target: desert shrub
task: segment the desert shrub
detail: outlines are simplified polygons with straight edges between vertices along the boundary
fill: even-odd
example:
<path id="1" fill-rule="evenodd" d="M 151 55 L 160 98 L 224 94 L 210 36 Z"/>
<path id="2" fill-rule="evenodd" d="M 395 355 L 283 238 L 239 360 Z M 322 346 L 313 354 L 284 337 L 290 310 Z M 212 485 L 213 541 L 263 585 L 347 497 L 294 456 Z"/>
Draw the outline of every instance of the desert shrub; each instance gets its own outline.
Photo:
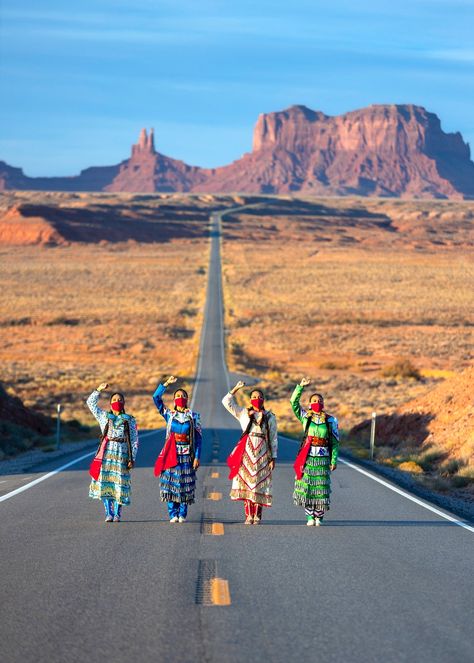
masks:
<path id="1" fill-rule="evenodd" d="M 5 327 L 26 326 L 32 324 L 32 320 L 31 317 L 24 317 L 18 318 L 7 319 L 0 321 L 0 327 Z"/>
<path id="2" fill-rule="evenodd" d="M 346 363 L 342 362 L 332 361 L 325 361 L 327 362 L 322 362 L 318 365 L 321 369 L 332 370 L 344 370 L 348 369 L 350 365 Z"/>
<path id="3" fill-rule="evenodd" d="M 416 474 L 420 474 L 424 472 L 422 468 L 419 464 L 412 460 L 408 460 L 403 462 L 398 465 L 398 469 L 408 472 Z"/>
<path id="4" fill-rule="evenodd" d="M 190 317 L 193 317 L 197 315 L 198 311 L 196 308 L 189 307 L 185 307 L 180 310 L 179 309 L 178 315 Z"/>
<path id="5" fill-rule="evenodd" d="M 446 454 L 447 453 L 439 449 L 431 451 L 425 453 L 420 456 L 417 462 L 419 463 L 425 472 L 429 472 L 434 470 L 441 460 L 445 457 Z"/>
<path id="6" fill-rule="evenodd" d="M 166 332 L 172 339 L 188 339 L 194 337 L 194 330 L 183 327 L 174 326 L 167 329 Z"/>
<path id="7" fill-rule="evenodd" d="M 233 355 L 237 358 L 241 358 L 245 355 L 244 351 L 243 344 L 237 341 L 232 341 L 231 339 L 231 351 Z"/>
<path id="8" fill-rule="evenodd" d="M 439 471 L 442 476 L 450 477 L 458 472 L 462 466 L 461 462 L 455 459 L 451 459 L 445 463 L 440 467 Z"/>
<path id="9" fill-rule="evenodd" d="M 459 474 L 457 474 L 451 478 L 452 485 L 456 488 L 464 488 L 474 483 L 474 478 L 468 476 L 464 476 Z"/>
<path id="10" fill-rule="evenodd" d="M 380 447 L 376 447 L 375 452 L 377 461 L 384 461 L 388 460 L 392 461 L 393 460 L 394 452 L 393 448 L 386 446 L 382 446 Z"/>
<path id="11" fill-rule="evenodd" d="M 458 472 L 458 476 L 461 476 L 466 477 L 472 480 L 474 480 L 474 467 L 466 465 L 464 465 Z"/>
<path id="12" fill-rule="evenodd" d="M 61 315 L 54 318 L 47 322 L 45 326 L 54 326 L 59 325 L 74 326 L 78 326 L 81 322 L 79 318 L 69 318 L 66 316 Z"/>
<path id="13" fill-rule="evenodd" d="M 394 364 L 386 366 L 382 371 L 382 376 L 389 378 L 397 378 L 421 380 L 422 377 L 419 371 L 409 359 L 403 359 L 395 362 Z"/>

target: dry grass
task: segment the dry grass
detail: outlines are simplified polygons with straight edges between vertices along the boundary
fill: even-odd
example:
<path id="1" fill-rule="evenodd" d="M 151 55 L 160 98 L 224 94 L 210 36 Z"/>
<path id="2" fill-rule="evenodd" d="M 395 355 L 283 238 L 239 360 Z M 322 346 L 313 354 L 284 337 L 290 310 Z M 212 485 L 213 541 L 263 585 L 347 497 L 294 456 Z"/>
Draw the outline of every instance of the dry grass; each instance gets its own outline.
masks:
<path id="1" fill-rule="evenodd" d="M 295 382 L 307 374 L 314 380 L 314 387 L 325 394 L 328 409 L 340 417 L 342 427 L 348 429 L 375 410 L 380 413 L 393 411 L 398 405 L 423 393 L 446 373 L 457 373 L 469 363 L 474 330 L 474 267 L 466 218 L 471 215 L 474 205 L 433 203 L 357 202 L 358 215 L 364 207 L 391 217 L 391 230 L 376 224 L 370 227 L 358 226 L 347 212 L 351 201 L 342 201 L 342 211 L 334 228 L 322 216 L 280 215 L 277 208 L 268 213 L 263 207 L 228 218 L 224 223 L 223 266 L 226 307 L 226 324 L 229 330 L 228 358 L 232 369 L 257 375 L 268 390 L 282 429 L 291 432 L 299 431 L 299 425 L 289 412 L 288 399 Z M 443 232 L 451 237 L 449 248 L 440 249 L 429 231 L 438 217 L 444 218 Z M 395 366 L 410 366 L 412 375 L 383 375 Z M 462 229 L 456 235 L 455 210 L 464 213 Z M 400 233 L 395 226 L 407 224 L 410 218 L 411 229 Z M 350 235 L 351 242 L 339 240 Z M 464 246 L 457 246 L 460 236 Z"/>
<path id="2" fill-rule="evenodd" d="M 172 373 L 183 377 L 187 385 L 191 385 L 195 369 L 205 293 L 208 255 L 208 240 L 182 240 L 165 245 L 141 246 L 81 246 L 49 249 L 28 247 L 3 250 L 0 255 L 0 359 L 2 363 L 2 381 L 28 405 L 49 414 L 57 402 L 63 403 L 65 419 L 92 422 L 83 400 L 99 382 L 107 380 L 115 390 L 123 390 L 128 398 L 128 410 L 136 415 L 141 428 L 161 425 L 161 419 L 152 404 L 151 395 L 161 375 Z"/>

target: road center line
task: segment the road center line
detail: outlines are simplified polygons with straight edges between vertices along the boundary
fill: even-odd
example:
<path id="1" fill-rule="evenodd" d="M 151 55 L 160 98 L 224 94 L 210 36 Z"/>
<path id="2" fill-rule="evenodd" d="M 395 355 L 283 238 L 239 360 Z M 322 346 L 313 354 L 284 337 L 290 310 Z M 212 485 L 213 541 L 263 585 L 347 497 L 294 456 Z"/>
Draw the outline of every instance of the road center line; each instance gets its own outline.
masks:
<path id="1" fill-rule="evenodd" d="M 220 578 L 215 577 L 210 580 L 210 593 L 212 605 L 222 606 L 226 606 L 231 604 L 230 592 L 229 588 L 229 584 L 227 580 Z"/>
<path id="2" fill-rule="evenodd" d="M 211 534 L 217 536 L 224 535 L 224 527 L 223 523 L 217 522 L 213 522 L 211 526 Z"/>
<path id="3" fill-rule="evenodd" d="M 206 494 L 206 499 L 208 499 L 214 501 L 218 501 L 222 499 L 222 493 L 218 492 L 209 492 L 207 493 Z"/>

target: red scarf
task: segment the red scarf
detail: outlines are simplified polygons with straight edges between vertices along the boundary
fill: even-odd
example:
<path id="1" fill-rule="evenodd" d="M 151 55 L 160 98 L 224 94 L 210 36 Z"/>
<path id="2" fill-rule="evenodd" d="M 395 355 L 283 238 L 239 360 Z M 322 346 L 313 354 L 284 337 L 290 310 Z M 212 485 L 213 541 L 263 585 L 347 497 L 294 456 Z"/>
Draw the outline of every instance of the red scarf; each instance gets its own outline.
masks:
<path id="1" fill-rule="evenodd" d="M 298 480 L 302 480 L 301 479 L 303 475 L 304 468 L 306 461 L 311 445 L 311 440 L 307 439 L 304 444 L 297 456 L 295 462 L 293 466 L 295 471 L 295 474 Z"/>
<path id="2" fill-rule="evenodd" d="M 174 432 L 171 432 L 165 443 L 159 455 L 156 460 L 154 468 L 154 475 L 158 476 L 165 470 L 176 466 L 178 463 L 175 440 L 175 436 Z"/>
<path id="3" fill-rule="evenodd" d="M 96 454 L 91 464 L 89 469 L 89 473 L 92 478 L 97 481 L 99 478 L 100 473 L 104 454 L 106 445 L 108 441 L 108 436 L 104 437 Z"/>
<path id="4" fill-rule="evenodd" d="M 242 436 L 237 444 L 227 459 L 227 464 L 230 469 L 229 479 L 233 479 L 238 473 L 241 466 L 243 457 L 245 452 L 246 443 L 248 439 L 248 434 Z"/>

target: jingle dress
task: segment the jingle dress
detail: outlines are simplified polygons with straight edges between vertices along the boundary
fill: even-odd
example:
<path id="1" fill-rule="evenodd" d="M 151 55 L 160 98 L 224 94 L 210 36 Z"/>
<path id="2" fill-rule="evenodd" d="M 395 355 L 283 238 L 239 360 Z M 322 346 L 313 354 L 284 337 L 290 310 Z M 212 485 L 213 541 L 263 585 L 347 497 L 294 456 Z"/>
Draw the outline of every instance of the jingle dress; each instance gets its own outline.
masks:
<path id="1" fill-rule="evenodd" d="M 167 423 L 165 444 L 155 466 L 171 444 L 173 443 L 177 464 L 171 467 L 166 467 L 166 463 L 161 463 L 157 472 L 160 477 L 160 500 L 167 503 L 170 517 L 180 516 L 185 518 L 187 514 L 187 506 L 195 502 L 195 494 L 196 472 L 193 467 L 193 459 L 200 459 L 202 443 L 202 433 L 199 413 L 187 409 L 183 411 L 171 410 L 166 407 L 162 398 L 166 388 L 163 384 L 160 384 L 153 395 L 154 404 Z"/>
<path id="2" fill-rule="evenodd" d="M 325 412 L 316 413 L 311 410 L 307 411 L 299 405 L 304 386 L 296 385 L 290 400 L 291 406 L 295 415 L 303 425 L 305 434 L 298 457 L 300 461 L 300 467 L 295 469 L 297 476 L 295 483 L 293 497 L 295 505 L 303 506 L 308 517 L 321 517 L 330 507 L 331 478 L 330 465 L 336 465 L 339 451 L 339 436 L 337 419 Z"/>
<path id="3" fill-rule="evenodd" d="M 92 414 L 98 422 L 101 429 L 102 434 L 106 433 L 108 439 L 103 457 L 99 476 L 97 480 L 92 479 L 89 490 L 89 497 L 104 500 L 107 515 L 112 515 L 112 510 L 115 505 L 115 514 L 119 515 L 119 506 L 131 504 L 131 484 L 130 471 L 128 467 L 129 457 L 129 448 L 126 438 L 126 427 L 128 423 L 132 456 L 131 461 L 135 461 L 139 445 L 136 421 L 134 417 L 125 413 L 116 414 L 104 410 L 98 406 L 100 391 L 94 390 L 89 397 L 86 402 Z"/>
<path id="4" fill-rule="evenodd" d="M 233 479 L 230 494 L 231 500 L 239 500 L 248 501 L 259 506 L 271 507 L 272 503 L 272 471 L 269 463 L 277 458 L 278 445 L 276 416 L 271 412 L 265 409 L 262 413 L 238 405 L 235 398 L 231 393 L 227 393 L 222 400 L 224 407 L 238 420 L 243 431 L 248 430 L 251 414 L 255 418 L 248 431 L 248 436 L 240 467 Z"/>

